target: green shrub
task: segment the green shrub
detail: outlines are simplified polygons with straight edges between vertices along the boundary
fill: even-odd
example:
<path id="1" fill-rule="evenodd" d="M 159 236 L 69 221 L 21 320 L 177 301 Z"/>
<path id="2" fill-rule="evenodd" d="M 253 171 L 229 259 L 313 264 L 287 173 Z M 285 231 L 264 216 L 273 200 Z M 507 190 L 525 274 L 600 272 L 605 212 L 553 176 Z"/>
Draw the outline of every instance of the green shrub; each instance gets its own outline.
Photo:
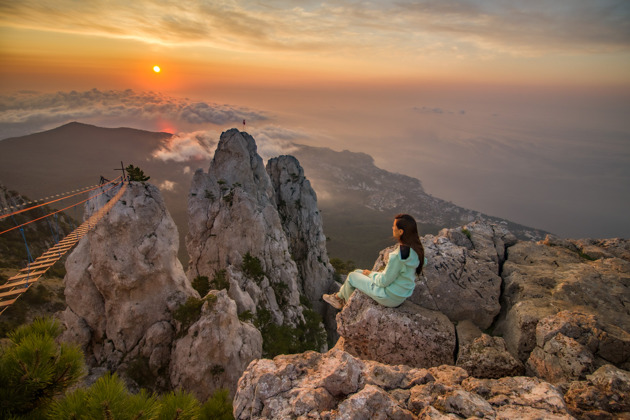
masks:
<path id="1" fill-rule="evenodd" d="M 125 374 L 134 381 L 141 387 L 155 390 L 155 386 L 157 378 L 150 367 L 149 358 L 139 355 L 130 361 L 129 362 Z"/>
<path id="2" fill-rule="evenodd" d="M 288 302 L 288 284 L 280 282 L 273 284 L 273 289 L 276 301 L 281 309 L 286 309 Z"/>
<path id="3" fill-rule="evenodd" d="M 307 308 L 303 309 L 304 322 L 300 322 L 295 328 L 288 325 L 278 325 L 272 322 L 271 313 L 266 309 L 262 308 L 258 310 L 253 324 L 260 330 L 263 340 L 263 357 L 268 358 L 272 358 L 281 354 L 288 354 L 301 353 L 309 350 L 320 351 L 323 346 L 326 342 L 326 332 L 323 326 L 321 316 L 316 312 Z"/>
<path id="4" fill-rule="evenodd" d="M 203 299 L 198 299 L 194 297 L 189 297 L 187 301 L 176 309 L 173 314 L 173 318 L 178 321 L 184 326 L 189 326 L 197 320 L 199 319 L 203 303 Z"/>
<path id="5" fill-rule="evenodd" d="M 170 392 L 161 396 L 149 393 L 143 389 L 137 394 L 131 394 L 117 374 L 108 373 L 96 381 L 93 385 L 86 389 L 79 389 L 54 402 L 47 414 L 47 418 L 54 420 L 77 419 L 114 419 L 118 420 L 145 419 L 173 420 L 194 419 L 206 420 L 217 419 L 231 419 L 232 405 L 228 390 L 222 389 L 216 391 L 202 407 L 199 402 L 192 394 L 181 391 Z"/>
<path id="6" fill-rule="evenodd" d="M 203 406 L 191 394 L 178 391 L 159 396 L 142 389 L 136 394 L 131 394 L 117 374 L 106 374 L 87 389 L 80 388 L 59 398 L 53 398 L 70 386 L 76 383 L 84 371 L 83 356 L 78 348 L 54 343 L 61 331 L 60 323 L 51 319 L 36 319 L 31 325 L 20 327 L 9 335 L 9 340 L 0 349 L 0 418 L 57 419 L 162 419 L 166 420 L 177 419 L 225 420 L 232 419 L 232 403 L 227 390 L 221 389 L 214 393 Z"/>
<path id="7" fill-rule="evenodd" d="M 229 397 L 229 390 L 225 389 L 219 389 L 208 399 L 201 409 L 201 418 L 205 419 L 222 420 L 233 420 L 233 407 L 232 402 Z"/>
<path id="8" fill-rule="evenodd" d="M 243 258 L 243 262 L 241 267 L 244 274 L 248 277 L 254 280 L 258 283 L 260 283 L 265 275 L 260 261 L 257 257 L 253 257 L 248 251 Z"/>
<path id="9" fill-rule="evenodd" d="M 462 228 L 462 230 L 461 230 L 464 235 L 466 235 L 469 240 L 471 240 L 471 232 L 466 228 Z"/>
<path id="10" fill-rule="evenodd" d="M 227 273 L 225 269 L 221 269 L 216 272 L 211 283 L 212 285 L 216 290 L 229 289 L 229 282 L 227 278 Z"/>
<path id="11" fill-rule="evenodd" d="M 32 324 L 22 326 L 8 335 L 9 341 L 0 348 L 0 418 L 27 415 L 33 416 L 34 410 L 42 410 L 52 402 L 53 398 L 78 381 L 85 371 L 83 360 L 83 355 L 78 347 L 68 345 L 64 343 L 58 344 L 54 341 L 62 332 L 59 322 L 50 318 L 39 318 L 34 320 Z"/>
<path id="12" fill-rule="evenodd" d="M 187 301 L 176 309 L 173 313 L 173 318 L 182 324 L 182 328 L 179 334 L 185 334 L 189 327 L 200 318 L 201 311 L 203 304 L 207 301 L 211 303 L 215 302 L 217 298 L 215 295 L 210 294 L 205 296 L 202 300 L 194 297 L 189 297 Z"/>
<path id="13" fill-rule="evenodd" d="M 80 389 L 69 394 L 54 403 L 49 413 L 49 419 L 130 419 L 198 419 L 200 412 L 200 404 L 192 395 L 181 391 L 172 392 L 159 397 L 144 390 L 134 395 L 129 392 L 121 379 L 115 374 L 107 374 L 98 379 L 90 388 Z"/>
<path id="14" fill-rule="evenodd" d="M 234 188 L 230 189 L 229 193 L 228 193 L 221 198 L 226 202 L 231 205 L 233 201 L 234 195 Z"/>
<path id="15" fill-rule="evenodd" d="M 305 307 L 309 309 L 312 309 L 312 304 L 308 298 L 304 295 L 300 294 L 300 304 Z"/>
<path id="16" fill-rule="evenodd" d="M 168 393 L 162 397 L 161 405 L 158 416 L 156 418 L 159 420 L 188 420 L 186 419 L 195 420 L 199 418 L 200 410 L 200 404 L 196 398 L 190 394 L 180 390 Z"/>
<path id="17" fill-rule="evenodd" d="M 243 322 L 247 322 L 253 319 L 254 317 L 254 316 L 250 310 L 247 310 L 243 312 L 239 314 L 238 313 L 239 320 Z"/>
<path id="18" fill-rule="evenodd" d="M 202 298 L 207 294 L 210 289 L 210 285 L 209 280 L 207 276 L 198 276 L 193 279 L 192 283 L 192 287 L 197 291 Z"/>
<path id="19" fill-rule="evenodd" d="M 309 350 L 320 351 L 326 342 L 327 338 L 326 330 L 324 329 L 321 316 L 316 311 L 309 309 L 304 309 L 303 314 L 305 322 L 299 324 L 296 333 L 298 342 L 301 343 L 301 349 L 297 352 L 303 352 Z"/>
<path id="20" fill-rule="evenodd" d="M 130 165 L 124 169 L 126 170 L 126 171 L 128 175 L 129 181 L 132 181 L 143 182 L 147 181 L 151 178 L 147 176 L 146 177 L 143 171 L 138 167 L 133 166 L 135 165 Z"/>
<path id="21" fill-rule="evenodd" d="M 356 264 L 352 260 L 344 261 L 339 258 L 331 258 L 330 263 L 334 268 L 336 273 L 340 275 L 346 275 L 356 269 Z"/>

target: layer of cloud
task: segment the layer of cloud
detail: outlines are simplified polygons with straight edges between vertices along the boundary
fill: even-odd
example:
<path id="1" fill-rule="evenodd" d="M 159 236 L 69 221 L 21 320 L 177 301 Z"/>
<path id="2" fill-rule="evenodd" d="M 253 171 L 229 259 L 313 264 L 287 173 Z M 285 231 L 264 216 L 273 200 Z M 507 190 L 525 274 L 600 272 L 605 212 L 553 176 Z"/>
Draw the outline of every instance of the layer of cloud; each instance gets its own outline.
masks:
<path id="1" fill-rule="evenodd" d="M 220 137 L 221 132 L 216 130 L 208 130 L 185 133 L 179 133 L 170 138 L 166 143 L 152 154 L 153 158 L 165 161 L 185 162 L 206 161 L 212 159 Z M 297 130 L 288 129 L 272 125 L 268 125 L 252 130 L 250 134 L 256 139 L 257 153 L 265 160 L 276 156 L 290 154 L 297 149 L 296 142 L 308 140 L 312 137 L 308 134 Z M 192 172 L 187 165 L 183 170 L 185 174 Z"/>
<path id="2" fill-rule="evenodd" d="M 626 0 L 556 0 L 552 2 L 537 0 L 528 1 L 476 0 L 402 0 L 395 2 L 383 0 L 366 1 L 336 0 L 325 2 L 306 1 L 297 3 L 284 0 L 261 2 L 246 0 L 188 1 L 184 9 L 178 2 L 150 0 L 94 2 L 24 0 L 0 3 L 0 24 L 6 26 L 134 39 L 145 42 L 175 45 L 203 45 L 233 51 L 343 51 L 360 54 L 376 50 L 386 51 L 392 48 L 410 52 L 453 51 L 456 55 L 466 51 L 477 54 L 502 52 L 512 54 L 538 54 L 542 52 L 595 52 L 626 51 L 630 48 L 630 3 Z"/>
<path id="3" fill-rule="evenodd" d="M 172 137 L 160 148 L 153 153 L 152 157 L 165 161 L 186 162 L 191 161 L 208 160 L 212 158 L 218 142 L 219 134 L 214 131 L 200 131 L 191 133 L 180 133 Z M 184 173 L 190 173 L 190 168 L 186 166 Z"/>
<path id="4" fill-rule="evenodd" d="M 259 155 L 265 159 L 283 155 L 291 154 L 296 148 L 295 144 L 299 142 L 308 142 L 313 136 L 309 133 L 295 129 L 290 129 L 272 125 L 268 125 L 251 131 L 251 134 L 256 140 Z"/>
<path id="5" fill-rule="evenodd" d="M 131 90 L 92 90 L 79 92 L 75 91 L 51 93 L 23 92 L 12 95 L 0 95 L 0 138 L 23 135 L 55 127 L 71 121 L 77 121 L 107 126 L 115 125 L 119 126 L 127 122 L 132 123 L 134 127 L 157 130 L 164 128 L 171 132 L 211 124 L 220 126 L 228 124 L 239 124 L 244 119 L 251 121 L 263 121 L 268 118 L 264 113 L 244 108 L 189 100 L 182 98 L 177 98 L 154 92 L 138 92 Z"/>
<path id="6" fill-rule="evenodd" d="M 158 185 L 158 186 L 161 190 L 168 191 L 175 191 L 176 185 L 178 185 L 174 182 L 169 180 L 164 180 L 163 182 Z"/>

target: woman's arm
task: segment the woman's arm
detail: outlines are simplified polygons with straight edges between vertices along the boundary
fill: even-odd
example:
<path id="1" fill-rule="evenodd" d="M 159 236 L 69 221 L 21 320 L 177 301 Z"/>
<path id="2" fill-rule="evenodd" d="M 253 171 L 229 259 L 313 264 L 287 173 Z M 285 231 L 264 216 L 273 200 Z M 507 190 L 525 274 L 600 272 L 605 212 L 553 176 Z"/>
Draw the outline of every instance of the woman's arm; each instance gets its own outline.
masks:
<path id="1" fill-rule="evenodd" d="M 392 283 L 398 276 L 402 270 L 403 264 L 398 254 L 393 252 L 390 256 L 388 263 L 383 272 L 375 273 L 371 275 L 373 280 L 376 285 L 382 287 L 386 287 Z"/>

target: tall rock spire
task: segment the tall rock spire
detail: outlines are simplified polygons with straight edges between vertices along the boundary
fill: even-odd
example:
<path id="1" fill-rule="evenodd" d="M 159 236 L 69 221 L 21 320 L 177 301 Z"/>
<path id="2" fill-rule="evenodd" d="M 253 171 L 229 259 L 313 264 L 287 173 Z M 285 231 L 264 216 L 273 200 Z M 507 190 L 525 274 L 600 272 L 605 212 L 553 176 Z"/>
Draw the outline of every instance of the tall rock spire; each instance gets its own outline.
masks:
<path id="1" fill-rule="evenodd" d="M 186 278 L 182 265 L 177 258 L 178 236 L 176 227 L 157 188 L 153 185 L 133 182 L 110 211 L 78 244 L 66 261 L 65 294 L 67 306 L 62 317 L 67 327 L 64 339 L 78 343 L 84 348 L 89 365 L 104 366 L 113 371 L 127 367 L 135 360 L 147 358 L 149 370 L 156 373 L 168 368 L 171 347 L 176 327 L 171 313 L 189 298 L 197 295 Z M 106 199 L 103 194 L 86 206 L 87 216 L 98 207 L 98 202 Z M 168 387 L 167 379 L 159 376 L 158 388 Z"/>
<path id="2" fill-rule="evenodd" d="M 275 190 L 275 199 L 284 230 L 288 240 L 289 251 L 298 268 L 300 292 L 306 296 L 317 312 L 324 316 L 328 306 L 321 301 L 321 296 L 329 291 L 333 280 L 334 270 L 329 261 L 326 249 L 326 238 L 324 234 L 321 216 L 317 207 L 317 198 L 315 192 L 304 175 L 304 171 L 295 157 L 291 156 L 282 156 L 268 160 L 266 168 Z"/>
<path id="3" fill-rule="evenodd" d="M 190 259 L 188 275 L 191 280 L 200 275 L 214 279 L 222 276 L 229 282 L 228 295 L 236 301 L 239 313 L 249 310 L 255 314 L 261 307 L 270 311 L 274 321 L 279 324 L 288 323 L 294 326 L 302 317 L 302 310 L 299 299 L 298 272 L 295 262 L 291 258 L 289 247 L 276 206 L 275 195 L 271 181 L 257 152 L 255 141 L 249 134 L 233 129 L 222 133 L 208 172 L 197 171 L 193 179 L 189 199 L 189 232 L 186 243 Z"/>

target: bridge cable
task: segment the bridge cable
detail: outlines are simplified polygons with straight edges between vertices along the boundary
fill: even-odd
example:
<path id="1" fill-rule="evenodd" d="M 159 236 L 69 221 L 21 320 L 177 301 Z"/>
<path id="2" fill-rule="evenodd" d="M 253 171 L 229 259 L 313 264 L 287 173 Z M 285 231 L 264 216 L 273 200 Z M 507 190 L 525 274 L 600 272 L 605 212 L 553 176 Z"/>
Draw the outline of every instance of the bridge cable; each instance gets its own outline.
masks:
<path id="1" fill-rule="evenodd" d="M 11 228 L 5 230 L 0 232 L 0 235 L 13 230 L 17 228 L 22 227 L 34 222 L 55 214 L 59 213 L 83 203 L 87 202 L 91 199 L 103 194 L 108 191 L 116 187 L 118 185 L 116 184 L 103 191 L 102 191 L 95 195 L 84 200 L 78 202 L 70 206 L 64 208 L 60 210 L 57 210 L 39 218 L 33 219 L 18 226 Z"/>
<path id="2" fill-rule="evenodd" d="M 125 192 L 127 183 L 121 182 L 113 187 L 120 186 L 120 190 L 99 209 L 92 214 L 88 219 L 58 243 L 50 248 L 25 268 L 20 270 L 20 273 L 8 279 L 4 285 L 0 285 L 0 315 L 9 307 L 25 292 L 64 255 L 89 231 L 94 227 L 116 203 Z"/>
<path id="3" fill-rule="evenodd" d="M 60 201 L 82 194 L 89 192 L 104 186 L 111 183 L 118 183 L 119 176 L 117 178 L 105 184 L 87 187 L 85 187 L 90 189 L 85 189 L 68 196 L 63 197 L 42 203 L 35 206 L 30 207 L 23 209 L 17 210 L 11 213 L 0 215 L 0 219 L 31 210 L 40 207 L 54 203 Z M 43 199 L 43 200 L 65 194 L 69 193 L 62 193 L 55 196 L 50 196 Z M 19 207 L 19 205 L 16 205 L 5 208 L 5 210 L 14 207 Z M 30 204 L 41 200 L 33 200 L 29 202 Z M 70 192 L 78 191 L 74 190 Z"/>

